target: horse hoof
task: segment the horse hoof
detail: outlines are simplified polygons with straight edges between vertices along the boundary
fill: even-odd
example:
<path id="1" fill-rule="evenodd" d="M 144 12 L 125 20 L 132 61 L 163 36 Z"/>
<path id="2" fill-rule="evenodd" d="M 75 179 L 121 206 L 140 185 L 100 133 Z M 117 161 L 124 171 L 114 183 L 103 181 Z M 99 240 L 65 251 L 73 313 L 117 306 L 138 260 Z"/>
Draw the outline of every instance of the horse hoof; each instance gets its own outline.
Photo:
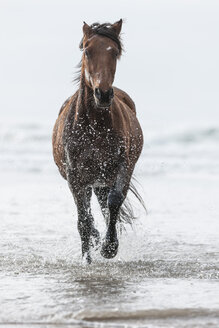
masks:
<path id="1" fill-rule="evenodd" d="M 91 264 L 92 263 L 92 259 L 90 254 L 89 254 L 82 256 L 83 263 L 86 264 Z"/>
<path id="2" fill-rule="evenodd" d="M 91 239 L 91 246 L 94 247 L 99 245 L 100 241 L 100 235 L 97 229 L 94 228 L 91 234 L 92 238 Z"/>
<path id="3" fill-rule="evenodd" d="M 105 258 L 110 259 L 116 256 L 118 251 L 118 241 L 112 242 L 107 242 L 105 241 L 102 246 L 101 251 L 101 255 Z"/>
<path id="4" fill-rule="evenodd" d="M 92 262 L 91 253 L 90 255 L 90 250 L 86 251 L 83 251 L 82 249 L 82 258 L 83 264 L 91 264 Z"/>
<path id="5" fill-rule="evenodd" d="M 88 255 L 86 259 L 87 263 L 87 264 L 91 264 L 92 263 L 92 259 L 90 255 L 89 256 Z"/>

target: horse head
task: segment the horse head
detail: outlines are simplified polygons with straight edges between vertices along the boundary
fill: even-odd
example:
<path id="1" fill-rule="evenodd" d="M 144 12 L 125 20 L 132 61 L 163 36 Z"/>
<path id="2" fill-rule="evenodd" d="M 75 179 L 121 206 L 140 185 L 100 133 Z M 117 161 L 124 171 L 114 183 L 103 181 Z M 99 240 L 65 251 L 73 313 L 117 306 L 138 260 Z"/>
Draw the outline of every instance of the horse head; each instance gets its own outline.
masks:
<path id="1" fill-rule="evenodd" d="M 108 108 L 111 104 L 114 94 L 112 86 L 113 85 L 117 61 L 121 55 L 122 47 L 119 35 L 120 35 L 122 24 L 122 18 L 119 21 L 113 24 L 107 24 L 109 23 L 101 24 L 95 23 L 90 26 L 84 22 L 83 29 L 83 38 L 81 44 L 81 49 L 83 50 L 82 63 L 82 69 L 81 73 L 84 76 L 85 82 L 93 91 L 94 99 L 98 108 Z"/>

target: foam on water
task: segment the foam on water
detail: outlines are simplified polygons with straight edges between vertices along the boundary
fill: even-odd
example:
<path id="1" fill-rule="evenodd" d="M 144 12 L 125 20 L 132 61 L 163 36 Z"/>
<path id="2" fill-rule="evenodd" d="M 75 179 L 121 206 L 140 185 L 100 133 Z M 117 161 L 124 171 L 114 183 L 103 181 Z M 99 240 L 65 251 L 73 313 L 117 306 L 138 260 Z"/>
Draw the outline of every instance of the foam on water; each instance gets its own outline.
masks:
<path id="1" fill-rule="evenodd" d="M 219 133 L 219 127 L 215 126 L 210 127 L 186 128 L 179 130 L 174 129 L 163 132 L 159 130 L 146 131 L 145 136 L 145 144 L 141 162 L 137 165 L 137 169 L 143 174 L 149 175 L 178 174 L 192 173 L 193 174 L 208 172 L 210 174 L 219 174 L 219 151 L 218 147 Z M 8 171 L 13 170 L 19 170 L 25 172 L 39 172 L 54 173 L 55 169 L 53 162 L 51 148 L 51 126 L 46 124 L 37 124 L 28 123 L 24 124 L 16 124 L 8 126 L 0 125 L 0 150 L 2 155 L 1 164 L 1 168 Z"/>
<path id="2" fill-rule="evenodd" d="M 206 316 L 215 318 L 219 319 L 219 311 L 200 308 L 199 309 L 195 308 L 176 309 L 165 309 L 164 310 L 158 309 L 127 311 L 116 310 L 112 311 L 93 311 L 89 310 L 85 311 L 85 310 L 79 312 L 75 314 L 75 319 L 93 321 L 102 321 L 106 320 L 110 321 L 117 320 L 121 321 L 124 320 L 155 319 L 159 320 L 160 319 L 172 318 L 177 319 L 175 318 L 185 319 L 197 317 L 197 316 L 202 317 L 206 317 Z"/>
<path id="3" fill-rule="evenodd" d="M 1 234 L 0 247 L 0 324 L 21 323 L 29 327 L 33 325 L 58 327 L 71 325 L 83 327 L 207 327 L 218 327 L 219 319 L 219 254 L 218 221 L 219 168 L 218 129 L 213 127 L 153 133 L 149 131 L 146 137 L 144 152 L 136 170 L 136 174 L 142 185 L 140 189 L 146 204 L 148 212 L 147 217 L 134 201 L 135 210 L 139 217 L 133 225 L 120 235 L 120 247 L 117 257 L 110 261 L 103 259 L 98 249 L 92 252 L 93 262 L 89 267 L 81 261 L 80 239 L 77 230 L 76 209 L 66 183 L 59 175 L 52 158 L 50 128 L 46 125 L 26 125 L 14 125 L 12 130 L 1 125 L 0 134 L 2 159 L 0 163 L 1 175 L 0 194 L 1 192 L 0 223 Z M 105 231 L 105 225 L 97 202 L 93 198 L 92 207 L 96 223 L 103 239 Z"/>

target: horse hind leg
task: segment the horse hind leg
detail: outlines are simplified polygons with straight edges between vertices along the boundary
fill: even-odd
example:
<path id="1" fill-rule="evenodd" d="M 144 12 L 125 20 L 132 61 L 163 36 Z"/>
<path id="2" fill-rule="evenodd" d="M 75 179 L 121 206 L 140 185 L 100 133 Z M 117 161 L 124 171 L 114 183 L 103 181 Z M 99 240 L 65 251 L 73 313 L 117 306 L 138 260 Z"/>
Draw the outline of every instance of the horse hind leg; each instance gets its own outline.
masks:
<path id="1" fill-rule="evenodd" d="M 101 211 L 106 222 L 106 223 L 108 227 L 109 221 L 109 216 L 108 201 L 108 197 L 110 190 L 110 188 L 108 187 L 96 187 L 95 189 L 94 187 L 94 192 L 97 198 L 100 205 Z"/>

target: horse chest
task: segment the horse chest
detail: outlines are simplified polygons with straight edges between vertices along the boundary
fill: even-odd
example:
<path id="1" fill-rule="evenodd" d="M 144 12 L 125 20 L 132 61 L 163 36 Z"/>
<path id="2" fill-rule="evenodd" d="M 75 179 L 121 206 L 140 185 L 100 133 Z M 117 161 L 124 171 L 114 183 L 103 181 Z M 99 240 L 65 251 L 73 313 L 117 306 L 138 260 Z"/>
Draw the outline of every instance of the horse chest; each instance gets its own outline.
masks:
<path id="1" fill-rule="evenodd" d="M 78 134 L 78 133 L 72 136 L 69 149 L 69 158 L 71 162 L 75 169 L 85 172 L 94 172 L 94 170 L 96 175 L 98 170 L 102 174 L 118 164 L 120 160 L 121 155 L 123 146 L 121 140 L 116 136 L 111 133 L 107 133 L 92 131 L 88 133 Z"/>

